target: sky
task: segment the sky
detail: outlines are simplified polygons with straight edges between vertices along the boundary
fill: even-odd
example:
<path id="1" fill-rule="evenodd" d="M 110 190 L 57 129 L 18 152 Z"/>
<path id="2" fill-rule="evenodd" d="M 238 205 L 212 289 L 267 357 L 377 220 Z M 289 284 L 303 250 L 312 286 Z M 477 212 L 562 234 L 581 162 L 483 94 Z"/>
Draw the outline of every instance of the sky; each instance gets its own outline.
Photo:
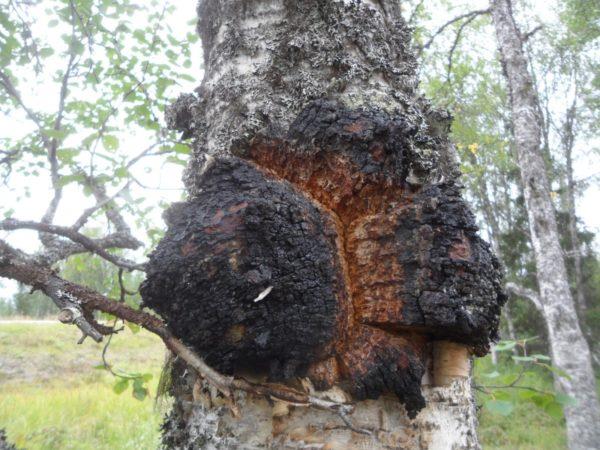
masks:
<path id="1" fill-rule="evenodd" d="M 15 178 L 10 190 L 4 186 L 0 187 L 0 207 L 14 207 L 16 218 L 38 220 L 51 198 L 50 181 L 42 175 L 32 183 L 30 178 Z M 147 184 L 157 188 L 144 191 L 148 204 L 170 203 L 181 199 L 184 191 L 181 179 L 182 167 L 165 163 L 157 158 L 142 165 L 137 170 L 136 175 Z M 600 231 L 600 186 L 592 184 L 578 201 L 577 206 L 578 213 L 586 227 L 591 231 L 596 232 Z M 195 16 L 196 0 L 173 1 L 176 7 L 175 11 L 168 19 L 175 35 L 182 37 L 195 27 L 189 20 Z M 597 156 L 590 155 L 586 150 L 594 146 L 598 147 L 600 142 L 582 142 L 578 145 L 575 166 L 576 178 L 581 179 L 600 173 L 600 162 Z M 69 225 L 78 217 L 84 207 L 91 206 L 91 200 L 84 197 L 78 190 L 73 189 L 66 192 L 58 223 L 64 225 Z M 202 55 L 200 42 L 193 47 L 193 64 L 189 71 L 198 80 L 185 83 L 170 92 L 174 100 L 180 92 L 190 92 L 201 81 L 202 75 L 201 63 Z M 10 117 L 0 115 L 0 138 L 4 134 L 20 135 L 32 129 L 22 115 L 17 114 Z M 39 244 L 35 233 L 28 231 L 9 233 L 0 231 L 0 238 L 7 239 L 14 245 L 26 251 L 34 251 Z M 49 87 L 41 84 L 38 88 L 24 93 L 27 100 L 34 101 L 42 109 L 52 110 L 56 99 L 54 95 L 48 95 Z M 528 20 L 535 24 L 535 14 L 547 21 L 552 19 L 552 5 L 556 0 L 544 1 L 540 0 L 533 2 L 535 13 Z M 122 147 L 135 156 L 144 147 L 143 136 L 129 136 L 122 139 Z M 16 290 L 17 284 L 0 278 L 0 298 L 11 296 Z M 458 10 L 465 11 L 464 5 L 468 5 L 467 10 L 485 8 L 487 2 L 479 0 L 465 2 L 455 2 Z M 472 44 L 488 52 L 493 51 L 495 44 L 492 35 L 489 40 Z M 433 17 L 429 25 L 433 30 L 446 21 L 448 17 Z M 157 226 L 162 227 L 159 207 L 152 212 L 153 221 Z M 18 194 L 24 190 L 26 184 L 31 190 L 31 196 L 18 198 Z M 142 260 L 142 255 L 138 252 L 135 256 Z M 41 34 L 48 30 L 40 29 Z"/>

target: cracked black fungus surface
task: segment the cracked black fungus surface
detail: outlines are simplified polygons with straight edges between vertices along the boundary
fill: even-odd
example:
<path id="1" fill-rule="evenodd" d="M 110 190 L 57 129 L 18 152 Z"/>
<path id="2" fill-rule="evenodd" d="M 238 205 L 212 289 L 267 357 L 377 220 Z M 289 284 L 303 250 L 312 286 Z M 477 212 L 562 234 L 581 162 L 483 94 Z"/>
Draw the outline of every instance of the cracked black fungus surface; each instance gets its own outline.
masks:
<path id="1" fill-rule="evenodd" d="M 167 212 L 169 230 L 150 258 L 146 280 L 141 289 L 144 303 L 159 312 L 175 335 L 199 352 L 212 366 L 229 373 L 235 368 L 265 366 L 269 368 L 273 378 L 289 377 L 302 371 L 306 364 L 322 357 L 335 337 L 337 308 L 336 291 L 340 289 L 332 231 L 322 220 L 322 213 L 288 184 L 267 180 L 263 174 L 247 162 L 233 160 L 219 162 L 207 170 L 200 195 L 191 202 L 176 204 Z M 270 286 L 272 291 L 259 302 L 253 301 Z"/>

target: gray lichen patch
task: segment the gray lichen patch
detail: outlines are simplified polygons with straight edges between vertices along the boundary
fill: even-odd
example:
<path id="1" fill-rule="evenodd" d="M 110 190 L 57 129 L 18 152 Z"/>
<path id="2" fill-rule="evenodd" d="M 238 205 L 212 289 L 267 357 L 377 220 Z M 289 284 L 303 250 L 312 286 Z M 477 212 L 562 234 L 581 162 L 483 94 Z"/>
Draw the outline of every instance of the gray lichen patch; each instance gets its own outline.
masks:
<path id="1" fill-rule="evenodd" d="M 293 1 L 266 1 L 202 0 L 199 5 L 199 31 L 204 46 L 205 76 L 194 95 L 185 95 L 172 106 L 167 115 L 168 125 L 194 138 L 194 156 L 188 171 L 188 188 L 194 195 L 196 187 L 189 177 L 200 171 L 207 155 L 226 155 L 247 147 L 247 143 L 259 133 L 279 134 L 287 130 L 299 113 L 315 100 L 326 98 L 350 108 L 373 107 L 402 115 L 424 130 L 435 127 L 436 115 L 417 92 L 416 61 L 410 49 L 410 31 L 401 17 L 398 2 L 325 1 L 321 0 Z"/>

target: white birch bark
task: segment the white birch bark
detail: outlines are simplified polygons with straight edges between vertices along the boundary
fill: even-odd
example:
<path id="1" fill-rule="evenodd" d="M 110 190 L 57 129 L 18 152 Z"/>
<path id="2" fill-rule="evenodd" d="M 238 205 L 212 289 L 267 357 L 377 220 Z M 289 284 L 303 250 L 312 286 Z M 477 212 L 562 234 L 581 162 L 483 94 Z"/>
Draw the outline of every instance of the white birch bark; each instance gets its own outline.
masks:
<path id="1" fill-rule="evenodd" d="M 515 140 L 537 269 L 537 276 L 540 292 L 542 312 L 547 324 L 553 364 L 568 374 L 570 378 L 556 377 L 556 385 L 559 390 L 575 398 L 577 405 L 565 407 L 568 442 L 571 449 L 591 449 L 600 448 L 600 412 L 596 390 L 596 382 L 592 368 L 589 348 L 580 328 L 573 299 L 570 290 L 554 212 L 546 170 L 540 147 L 540 122 L 536 110 L 536 95 L 524 52 L 522 36 L 513 18 L 511 0 L 494 0 L 491 4 L 492 14 L 503 65 L 509 89 Z"/>
<path id="2" fill-rule="evenodd" d="M 182 384 L 173 411 L 163 427 L 163 439 L 169 449 L 187 450 L 192 449 L 258 449 L 263 448 L 286 449 L 368 450 L 384 449 L 439 450 L 480 449 L 476 433 L 477 423 L 476 409 L 472 394 L 469 372 L 470 361 L 465 348 L 452 343 L 440 343 L 443 353 L 437 352 L 435 361 L 443 360 L 438 368 L 431 367 L 423 382 L 423 392 L 428 406 L 413 420 L 409 419 L 404 408 L 394 395 L 385 395 L 378 399 L 358 402 L 352 415 L 348 417 L 354 429 L 349 428 L 340 417 L 328 411 L 290 406 L 241 393 L 236 394 L 236 405 L 239 413 L 235 418 L 231 413 L 228 405 L 190 372 L 184 372 Z M 319 394 L 335 400 L 348 400 L 348 394 L 337 388 Z M 435 382 L 446 385 L 434 386 Z"/>

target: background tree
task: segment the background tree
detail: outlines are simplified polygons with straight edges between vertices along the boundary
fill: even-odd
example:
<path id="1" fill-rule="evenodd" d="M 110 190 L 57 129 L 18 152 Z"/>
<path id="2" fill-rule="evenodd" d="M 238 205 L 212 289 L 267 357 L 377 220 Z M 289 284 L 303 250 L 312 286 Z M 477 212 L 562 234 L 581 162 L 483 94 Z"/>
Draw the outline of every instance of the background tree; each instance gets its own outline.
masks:
<path id="1" fill-rule="evenodd" d="M 515 42 L 523 41 L 529 59 L 523 59 L 526 70 L 532 70 L 533 77 L 530 81 L 535 91 L 529 89 L 533 99 L 530 106 L 534 108 L 535 115 L 528 123 L 534 129 L 539 123 L 540 149 L 545 158 L 545 163 L 556 169 L 548 172 L 552 175 L 548 187 L 550 199 L 559 200 L 559 193 L 569 196 L 569 185 L 573 185 L 573 177 L 572 154 L 565 150 L 565 145 L 572 147 L 567 136 L 574 137 L 569 131 L 574 118 L 573 101 L 569 105 L 557 104 L 555 100 L 558 95 L 561 99 L 575 96 L 580 102 L 581 98 L 573 87 L 571 75 L 566 75 L 565 68 L 558 61 L 568 58 L 575 60 L 594 53 L 597 43 L 593 34 L 588 31 L 594 27 L 586 26 L 581 21 L 576 32 L 572 28 L 573 14 L 578 8 L 576 2 L 566 5 L 558 23 L 548 24 L 540 32 L 540 26 L 532 25 L 530 33 L 523 33 L 516 29 L 503 37 L 515 37 Z M 459 117 L 455 124 L 454 130 L 460 143 L 462 135 L 468 140 L 463 145 L 464 151 L 463 164 L 477 165 L 477 153 L 481 153 L 480 149 L 485 149 L 484 158 L 487 156 L 488 162 L 482 159 L 477 171 L 471 171 L 472 187 L 470 191 L 475 194 L 481 215 L 487 226 L 494 241 L 503 241 L 511 245 L 507 247 L 508 253 L 503 258 L 514 278 L 522 284 L 532 281 L 539 283 L 540 274 L 539 259 L 537 274 L 530 258 L 537 253 L 527 250 L 531 240 L 531 233 L 522 232 L 524 212 L 531 213 L 531 206 L 527 202 L 527 187 L 523 189 L 523 184 L 516 181 L 515 173 L 501 163 L 509 154 L 504 150 L 517 131 L 517 125 L 508 117 L 506 108 L 501 105 L 496 105 L 496 111 L 491 114 L 497 124 L 501 124 L 500 129 L 491 124 L 480 126 L 481 118 L 489 114 L 485 108 L 481 108 L 482 116 L 476 117 L 457 108 Z M 444 73 L 438 83 L 429 83 L 432 88 L 442 92 L 452 91 L 452 87 L 456 86 L 458 92 L 464 91 L 466 95 L 474 95 L 483 99 L 484 104 L 489 104 L 503 96 L 488 96 L 492 92 L 498 92 L 489 81 L 490 73 L 487 69 L 483 75 L 478 63 L 490 58 L 488 53 L 482 58 L 475 52 L 460 47 L 461 39 L 472 39 L 486 24 L 484 16 L 488 11 L 483 9 L 462 13 L 455 12 L 456 18 L 432 33 L 434 39 L 440 31 L 456 31 L 449 50 L 445 47 L 434 54 L 433 60 L 440 66 L 433 73 Z M 574 226 L 575 221 L 573 207 L 575 203 L 574 195 L 561 204 L 566 209 L 564 225 L 561 230 L 561 220 L 555 238 L 569 248 L 569 241 L 577 240 L 579 233 Z M 573 262 L 571 279 L 575 294 L 582 298 L 584 289 L 583 276 L 577 275 L 577 259 L 572 256 Z M 567 67 L 581 67 L 586 74 L 580 81 L 589 92 L 593 71 L 583 60 L 581 64 L 569 65 Z M 595 385 L 593 373 L 589 365 L 587 370 L 589 383 L 580 385 L 580 395 L 587 398 L 587 393 Z M 518 202 L 509 209 L 502 208 L 507 202 L 498 201 L 498 191 L 510 194 L 506 198 L 515 198 Z M 581 443 L 582 435 L 571 430 L 572 446 L 591 445 L 595 438 Z M 530 290 L 514 289 L 534 302 L 541 311 L 539 297 Z M 509 232 L 504 235 L 497 231 L 506 224 L 505 218 L 520 217 L 520 227 L 514 222 L 505 229 Z M 494 148 L 488 134 L 493 129 L 500 138 L 495 141 L 500 143 L 500 153 L 494 152 Z M 499 190 L 493 176 L 494 172 L 504 172 L 504 189 Z M 512 149 L 515 161 L 519 160 L 520 143 L 515 139 L 516 144 Z M 505 317 L 509 334 L 514 328 L 513 317 Z M 424 39 L 423 49 L 428 49 L 433 43 L 432 39 Z M 466 130 L 474 130 L 475 134 L 465 133 L 465 128 L 455 125 L 463 123 L 463 118 L 467 125 Z M 557 340 L 568 345 L 574 340 L 573 336 Z M 524 246 L 515 245 L 516 241 L 507 239 L 512 233 Z M 527 332 L 533 331 L 529 318 L 523 329 Z M 582 131 L 580 137 L 585 137 L 585 121 L 581 121 Z M 542 31 L 547 39 L 540 39 L 532 42 Z M 586 7 L 588 17 L 594 17 L 593 7 L 588 11 Z M 570 46 L 566 43 L 578 41 L 580 47 Z M 581 425 L 581 429 L 587 429 L 594 420 L 590 419 L 587 426 Z M 547 246 L 536 252 L 547 254 Z M 562 162 L 571 169 L 560 170 Z M 460 104 L 461 99 L 451 95 L 455 102 Z M 578 328 L 577 320 L 570 320 L 571 324 Z M 497 2 L 492 5 L 493 12 L 501 2 Z M 588 351 L 582 351 L 584 361 Z M 557 377 L 558 382 L 565 381 L 563 377 Z M 520 163 L 516 168 L 522 171 L 523 167 Z M 494 211 L 496 218 L 491 217 L 490 211 Z M 555 207 L 560 208 L 560 204 L 556 200 Z M 510 256 L 516 252 L 517 260 Z M 470 37 L 464 38 L 466 33 L 470 33 Z M 580 36 L 586 36 L 587 40 L 582 40 Z M 514 95 L 510 95 L 510 100 L 514 101 Z M 513 283 L 508 286 L 517 288 Z M 485 39 L 483 33 L 479 39 Z M 556 342 L 550 345 L 561 345 Z M 484 91 L 483 96 L 477 94 Z M 556 328 L 549 324 L 550 329 Z M 533 219 L 529 217 L 530 225 Z M 551 190 L 550 185 L 556 186 Z M 520 214 L 513 213 L 521 210 Z M 503 66 L 504 72 L 508 68 Z"/>

